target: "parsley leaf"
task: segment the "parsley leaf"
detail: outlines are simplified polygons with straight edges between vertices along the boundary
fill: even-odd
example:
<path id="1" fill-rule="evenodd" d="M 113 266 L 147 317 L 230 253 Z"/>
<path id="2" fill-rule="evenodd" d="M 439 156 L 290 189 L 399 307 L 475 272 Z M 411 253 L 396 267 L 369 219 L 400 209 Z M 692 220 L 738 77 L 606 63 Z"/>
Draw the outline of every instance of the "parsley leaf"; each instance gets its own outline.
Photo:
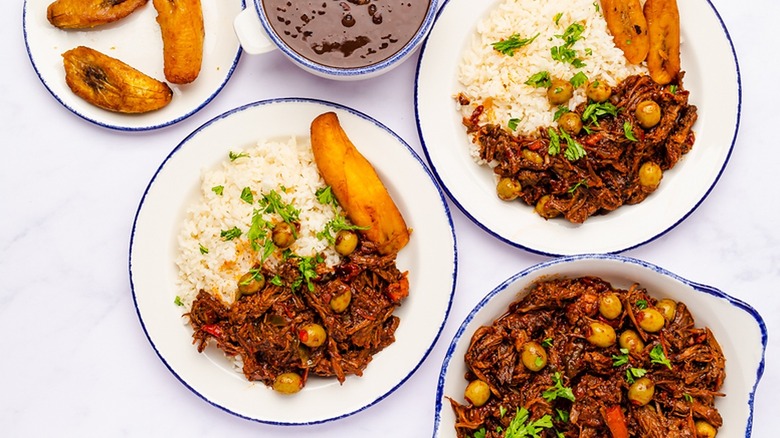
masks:
<path id="1" fill-rule="evenodd" d="M 222 230 L 220 233 L 220 237 L 224 239 L 225 241 L 229 241 L 239 237 L 241 236 L 242 232 L 241 230 L 234 226 L 232 229 L 226 230 Z"/>
<path id="2" fill-rule="evenodd" d="M 245 153 L 236 153 L 232 151 L 229 151 L 229 157 L 230 161 L 234 161 L 239 158 L 245 157 L 249 157 L 249 155 Z"/>
<path id="3" fill-rule="evenodd" d="M 564 114 L 565 114 L 571 111 L 566 106 L 562 105 L 560 105 L 556 110 L 553 117 L 553 120 L 556 121 Z"/>
<path id="4" fill-rule="evenodd" d="M 177 295 L 174 300 L 174 304 L 177 306 L 184 306 L 183 302 L 181 301 L 181 297 Z"/>
<path id="5" fill-rule="evenodd" d="M 588 104 L 582 114 L 582 119 L 585 124 L 597 124 L 599 118 L 609 115 L 616 116 L 618 112 L 618 108 L 609 102 L 605 102 L 603 103 L 594 103 Z"/>
<path id="6" fill-rule="evenodd" d="M 508 128 L 513 131 L 517 129 L 518 124 L 520 121 L 520 119 L 518 118 L 511 118 L 508 122 Z"/>
<path id="7" fill-rule="evenodd" d="M 588 179 L 582 179 L 575 184 L 570 188 L 567 191 L 567 193 L 571 194 L 575 192 L 579 187 L 583 186 L 587 188 L 588 187 L 587 180 Z"/>
<path id="8" fill-rule="evenodd" d="M 552 428 L 552 419 L 550 415 L 545 415 L 537 420 L 528 422 L 530 415 L 528 410 L 522 407 L 518 407 L 515 416 L 510 423 L 505 432 L 504 438 L 524 438 L 522 437 L 536 438 L 540 437 L 543 429 L 547 429 Z"/>
<path id="9" fill-rule="evenodd" d="M 473 438 L 485 438 L 486 436 L 486 429 L 483 427 L 476 431 L 472 437 Z"/>
<path id="10" fill-rule="evenodd" d="M 292 285 L 293 290 L 296 290 L 305 283 L 310 292 L 314 292 L 314 285 L 312 281 L 318 277 L 316 270 L 316 264 L 322 262 L 321 256 L 310 257 L 308 256 L 303 257 L 295 255 L 292 256 L 298 258 L 298 270 L 301 275 Z"/>
<path id="11" fill-rule="evenodd" d="M 549 72 L 545 71 L 541 71 L 534 74 L 525 82 L 525 84 L 533 87 L 542 88 L 546 88 L 550 87 L 552 83 L 551 78 Z"/>
<path id="12" fill-rule="evenodd" d="M 612 355 L 613 365 L 613 367 L 617 367 L 621 365 L 625 364 L 629 362 L 629 350 L 625 348 L 622 348 L 619 350 L 621 354 L 619 355 Z"/>
<path id="13" fill-rule="evenodd" d="M 556 25 L 558 25 L 560 20 L 562 17 L 563 13 L 561 12 L 560 12 L 555 15 L 553 20 Z"/>
<path id="14" fill-rule="evenodd" d="M 630 122 L 626 120 L 623 125 L 624 134 L 627 139 L 634 142 L 638 142 L 638 140 L 635 136 L 633 132 L 632 126 Z"/>
<path id="15" fill-rule="evenodd" d="M 584 25 L 577 23 L 573 23 L 568 26 L 562 35 L 555 35 L 564 41 L 563 45 L 551 47 L 551 55 L 552 59 L 563 63 L 569 63 L 577 68 L 581 68 L 586 65 L 581 59 L 577 58 L 577 53 L 572 47 L 577 41 L 581 39 L 581 35 L 584 30 Z"/>
<path id="16" fill-rule="evenodd" d="M 569 82 L 571 83 L 574 88 L 577 88 L 584 84 L 588 81 L 588 77 L 582 72 L 578 72 L 571 78 Z"/>
<path id="17" fill-rule="evenodd" d="M 694 401 L 693 397 L 689 394 L 684 392 L 683 397 L 687 402 L 692 403 Z"/>
<path id="18" fill-rule="evenodd" d="M 646 309 L 648 306 L 648 304 L 646 300 L 642 299 L 638 300 L 637 299 L 636 304 L 637 308 L 642 309 Z"/>
<path id="19" fill-rule="evenodd" d="M 662 345 L 658 344 L 651 350 L 650 355 L 651 363 L 664 365 L 671 369 L 672 367 L 670 362 L 665 355 Z"/>
<path id="20" fill-rule="evenodd" d="M 561 137 L 563 137 L 567 144 L 567 148 L 564 152 L 564 156 L 571 161 L 575 161 L 579 159 L 584 157 L 587 153 L 581 144 L 574 139 L 565 131 L 561 129 L 560 133 Z"/>
<path id="21" fill-rule="evenodd" d="M 548 147 L 548 154 L 552 156 L 556 155 L 560 153 L 560 138 L 556 131 L 551 128 L 548 128 L 548 132 L 550 139 L 550 143 Z"/>
<path id="22" fill-rule="evenodd" d="M 331 205 L 335 210 L 339 205 L 332 191 L 332 186 L 327 186 L 316 190 L 315 195 L 318 201 L 319 202 L 324 205 Z"/>
<path id="23" fill-rule="evenodd" d="M 290 223 L 299 220 L 300 211 L 290 204 L 286 204 L 282 199 L 280 194 L 276 190 L 271 190 L 268 194 L 264 194 L 260 200 L 258 201 L 262 211 L 266 213 L 275 213 L 280 215 L 283 221 Z"/>
<path id="24" fill-rule="evenodd" d="M 207 248 L 201 244 L 199 244 L 199 250 L 202 255 L 208 254 L 209 251 L 208 248 Z"/>
<path id="25" fill-rule="evenodd" d="M 337 213 L 335 217 L 326 224 L 323 230 L 317 233 L 316 237 L 321 240 L 326 240 L 331 244 L 335 244 L 336 237 L 335 237 L 338 232 L 344 230 L 366 230 L 370 228 L 369 226 L 362 227 L 348 223 L 346 217 L 341 214 Z"/>
<path id="26" fill-rule="evenodd" d="M 631 367 L 626 370 L 626 379 L 628 383 L 634 383 L 635 379 L 636 378 L 640 378 L 644 376 L 647 372 L 645 369 L 641 368 L 635 368 Z"/>
<path id="27" fill-rule="evenodd" d="M 219 185 L 211 188 L 212 191 L 219 196 L 220 196 L 223 194 L 224 186 L 220 185 Z"/>
<path id="28" fill-rule="evenodd" d="M 541 343 L 542 346 L 546 348 L 548 348 L 552 347 L 553 343 L 553 339 L 551 338 L 545 338 Z"/>
<path id="29" fill-rule="evenodd" d="M 254 200 L 252 192 L 250 188 L 245 186 L 242 190 L 240 197 L 243 201 L 249 204 L 253 204 Z"/>
<path id="30" fill-rule="evenodd" d="M 260 252 L 259 251 L 266 246 L 266 241 L 271 241 L 269 231 L 273 227 L 271 223 L 263 219 L 261 212 L 259 210 L 255 210 L 252 216 L 250 228 L 247 232 L 247 237 L 253 250 Z M 263 257 L 264 260 L 267 257 Z"/>
<path id="31" fill-rule="evenodd" d="M 559 372 L 555 372 L 552 377 L 554 386 L 549 388 L 543 392 L 542 397 L 549 402 L 558 398 L 563 398 L 574 402 L 575 398 L 571 389 L 571 388 L 563 386 L 561 376 Z"/>
<path id="32" fill-rule="evenodd" d="M 539 35 L 538 33 L 530 38 L 525 38 L 521 39 L 519 34 L 515 33 L 508 38 L 491 44 L 494 49 L 499 52 L 505 55 L 513 56 L 516 50 L 533 42 Z"/>
<path id="33" fill-rule="evenodd" d="M 673 84 L 671 85 L 669 85 L 669 92 L 672 94 L 676 94 L 678 86 Z"/>

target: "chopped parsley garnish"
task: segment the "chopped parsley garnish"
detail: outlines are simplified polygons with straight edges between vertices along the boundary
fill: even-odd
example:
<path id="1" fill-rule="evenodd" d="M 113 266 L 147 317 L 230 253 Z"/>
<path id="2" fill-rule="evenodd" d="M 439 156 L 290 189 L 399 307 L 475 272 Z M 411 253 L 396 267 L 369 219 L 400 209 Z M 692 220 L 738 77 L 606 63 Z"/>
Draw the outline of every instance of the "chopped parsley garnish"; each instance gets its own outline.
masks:
<path id="1" fill-rule="evenodd" d="M 224 188 L 224 186 L 220 185 L 219 185 L 211 188 L 212 192 L 213 192 L 219 196 L 222 196 Z"/>
<path id="2" fill-rule="evenodd" d="M 672 367 L 670 362 L 665 355 L 662 345 L 658 344 L 651 350 L 650 355 L 651 363 L 656 364 L 664 365 L 671 369 Z"/>
<path id="3" fill-rule="evenodd" d="M 548 147 L 548 154 L 552 156 L 556 155 L 560 153 L 560 138 L 556 131 L 552 128 L 548 128 L 548 133 L 550 137 L 550 143 Z"/>
<path id="4" fill-rule="evenodd" d="M 583 73 L 582 72 L 578 72 L 571 78 L 569 82 L 571 83 L 574 88 L 577 88 L 584 84 L 588 81 L 588 77 Z"/>
<path id="5" fill-rule="evenodd" d="M 694 401 L 693 397 L 689 394 L 684 392 L 683 397 L 686 401 L 690 403 Z"/>
<path id="6" fill-rule="evenodd" d="M 241 230 L 234 226 L 232 229 L 226 230 L 222 230 L 220 233 L 221 239 L 222 237 L 225 241 L 229 241 L 232 240 L 241 236 L 242 232 Z"/>
<path id="7" fill-rule="evenodd" d="M 647 372 L 645 369 L 641 368 L 635 368 L 631 367 L 626 370 L 626 379 L 628 383 L 634 383 L 635 379 L 636 378 L 640 378 L 644 376 Z"/>
<path id="8" fill-rule="evenodd" d="M 483 427 L 476 431 L 472 437 L 473 438 L 485 438 L 486 436 L 486 429 Z"/>
<path id="9" fill-rule="evenodd" d="M 594 103 L 588 104 L 583 112 L 582 117 L 583 124 L 597 124 L 599 118 L 609 115 L 616 116 L 618 112 L 618 108 L 614 105 L 608 102 L 602 103 Z"/>
<path id="10" fill-rule="evenodd" d="M 625 348 L 622 348 L 619 350 L 621 354 L 619 355 L 612 355 L 613 365 L 613 367 L 617 367 L 627 363 L 629 362 L 629 350 Z"/>
<path id="11" fill-rule="evenodd" d="M 576 68 L 580 68 L 586 65 L 582 60 L 578 58 L 576 51 L 572 47 L 577 41 L 581 39 L 581 35 L 585 28 L 581 23 L 573 23 L 568 26 L 562 35 L 555 35 L 564 41 L 563 45 L 551 47 L 551 57 L 555 60 L 564 63 L 572 64 Z"/>
<path id="12" fill-rule="evenodd" d="M 585 156 L 586 152 L 582 145 L 570 136 L 565 130 L 561 130 L 560 133 L 561 137 L 565 140 L 567 144 L 567 148 L 564 152 L 564 156 L 571 161 L 575 161 Z"/>
<path id="13" fill-rule="evenodd" d="M 292 286 L 293 290 L 297 290 L 301 285 L 305 284 L 310 292 L 314 291 L 313 279 L 317 278 L 316 267 L 316 263 L 322 263 L 323 259 L 319 255 L 312 257 L 307 256 L 305 257 L 294 255 L 294 257 L 298 258 L 298 266 L 300 277 L 293 282 Z"/>
<path id="14" fill-rule="evenodd" d="M 642 309 L 646 309 L 648 306 L 648 304 L 646 300 L 642 299 L 638 300 L 637 299 L 636 304 L 637 308 Z"/>
<path id="15" fill-rule="evenodd" d="M 539 35 L 538 32 L 536 35 L 530 38 L 523 38 L 521 39 L 519 34 L 513 34 L 508 38 L 491 44 L 494 49 L 499 52 L 505 55 L 513 56 L 516 50 L 533 42 Z"/>
<path id="16" fill-rule="evenodd" d="M 249 155 L 245 153 L 236 153 L 232 151 L 229 151 L 229 157 L 230 161 L 234 161 L 239 158 L 246 157 L 250 156 Z"/>
<path id="17" fill-rule="evenodd" d="M 510 423 L 504 434 L 504 438 L 521 438 L 525 437 L 534 438 L 538 438 L 541 436 L 543 429 L 549 429 L 553 427 L 551 416 L 548 414 L 534 421 L 529 421 L 530 414 L 528 410 L 523 407 L 518 407 L 515 416 Z"/>
<path id="18" fill-rule="evenodd" d="M 282 199 L 280 194 L 276 190 L 271 190 L 268 194 L 264 194 L 258 202 L 262 211 L 266 213 L 275 213 L 281 216 L 282 220 L 289 223 L 294 222 L 299 220 L 300 210 L 295 208 L 293 205 L 285 203 Z"/>
<path id="19" fill-rule="evenodd" d="M 587 188 L 588 187 L 587 180 L 588 179 L 582 179 L 575 184 L 570 188 L 566 191 L 570 194 L 574 193 L 579 187 L 583 186 Z"/>
<path id="20" fill-rule="evenodd" d="M 634 142 L 638 142 L 638 140 L 635 136 L 633 132 L 632 126 L 630 122 L 626 120 L 623 125 L 624 134 L 627 139 Z"/>
<path id="21" fill-rule="evenodd" d="M 574 402 L 575 398 L 572 391 L 570 387 L 565 387 L 562 382 L 561 376 L 559 372 L 555 372 L 552 378 L 554 386 L 549 388 L 543 392 L 542 397 L 549 402 L 558 398 L 563 398 Z"/>
<path id="22" fill-rule="evenodd" d="M 180 296 L 176 296 L 174 300 L 174 304 L 177 306 L 184 306 L 184 304 L 182 301 Z"/>
<path id="23" fill-rule="evenodd" d="M 669 86 L 669 92 L 672 94 L 676 94 L 678 87 L 677 85 L 672 84 L 670 85 Z"/>
<path id="24" fill-rule="evenodd" d="M 533 87 L 542 88 L 546 88 L 550 87 L 552 83 L 551 78 L 549 72 L 545 71 L 541 71 L 534 74 L 525 82 L 525 84 Z"/>
<path id="25" fill-rule="evenodd" d="M 548 348 L 552 347 L 553 343 L 553 339 L 551 338 L 546 338 L 541 342 L 541 346 Z"/>
<path id="26" fill-rule="evenodd" d="M 278 275 L 276 275 L 269 280 L 271 284 L 278 286 L 283 286 L 283 282 L 280 276 Z"/>
<path id="27" fill-rule="evenodd" d="M 250 188 L 245 186 L 242 190 L 240 197 L 243 201 L 249 204 L 253 204 L 254 200 L 252 192 Z"/>
<path id="28" fill-rule="evenodd" d="M 500 418 L 503 418 L 507 411 L 507 410 L 504 406 L 500 405 L 499 408 Z"/>
<path id="29" fill-rule="evenodd" d="M 509 120 L 507 125 L 509 129 L 513 131 L 517 129 L 518 124 L 520 121 L 520 119 L 518 118 L 512 118 Z"/>
<path id="30" fill-rule="evenodd" d="M 564 114 L 565 114 L 571 111 L 566 107 L 567 106 L 560 105 L 556 110 L 553 117 L 553 120 L 556 121 Z"/>
<path id="31" fill-rule="evenodd" d="M 335 237 L 338 232 L 344 230 L 366 230 L 370 228 L 369 226 L 363 227 L 348 223 L 344 215 L 337 212 L 336 216 L 325 225 L 324 229 L 316 234 L 317 238 L 322 240 L 326 240 L 331 244 L 335 244 Z"/>
<path id="32" fill-rule="evenodd" d="M 331 205 L 334 209 L 339 206 L 338 202 L 333 194 L 331 186 L 327 186 L 316 190 L 315 195 L 318 201 L 319 202 L 324 205 Z"/>
<path id="33" fill-rule="evenodd" d="M 599 6 L 598 2 L 594 1 L 593 3 L 594 9 L 595 7 L 596 12 L 600 12 L 600 4 Z"/>
<path id="34" fill-rule="evenodd" d="M 569 412 L 561 409 L 556 409 L 557 418 L 561 421 L 564 422 L 568 422 L 569 420 Z"/>
<path id="35" fill-rule="evenodd" d="M 560 20 L 562 17 L 563 13 L 561 12 L 560 12 L 555 15 L 553 20 L 556 25 L 558 25 Z"/>
<path id="36" fill-rule="evenodd" d="M 199 250 L 202 255 L 208 254 L 209 251 L 208 248 L 207 248 L 201 244 L 199 244 Z"/>
<path id="37" fill-rule="evenodd" d="M 247 276 L 243 280 L 239 282 L 239 285 L 245 286 L 248 285 L 254 281 L 257 280 L 261 279 L 263 276 L 260 269 L 258 268 L 253 268 L 248 271 L 248 273 L 252 275 Z"/>

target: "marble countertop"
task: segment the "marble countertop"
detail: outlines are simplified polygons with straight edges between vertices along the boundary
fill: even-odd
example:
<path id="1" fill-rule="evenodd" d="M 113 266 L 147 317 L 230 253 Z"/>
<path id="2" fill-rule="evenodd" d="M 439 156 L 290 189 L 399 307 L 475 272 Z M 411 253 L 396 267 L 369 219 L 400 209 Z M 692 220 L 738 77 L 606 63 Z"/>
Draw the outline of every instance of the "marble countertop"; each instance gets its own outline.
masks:
<path id="1" fill-rule="evenodd" d="M 3 66 L 0 70 L 0 308 L 3 359 L 0 363 L 0 436 L 254 436 L 299 437 L 431 436 L 436 383 L 446 347 L 463 318 L 485 293 L 512 274 L 548 258 L 511 247 L 486 234 L 451 203 L 451 209 L 458 242 L 459 275 L 452 309 L 437 346 L 409 380 L 380 403 L 345 419 L 312 426 L 274 426 L 240 419 L 208 404 L 183 386 L 159 359 L 142 331 L 131 294 L 127 263 L 133 217 L 148 182 L 168 153 L 188 134 L 219 113 L 253 101 L 279 97 L 313 97 L 353 107 L 383 122 L 423 155 L 414 120 L 413 85 L 417 56 L 380 78 L 352 83 L 335 82 L 314 77 L 295 67 L 279 53 L 242 57 L 232 78 L 223 91 L 203 110 L 171 127 L 148 132 L 127 133 L 96 127 L 66 110 L 44 89 L 28 59 L 21 25 L 23 1 L 15 1 L 1 17 Z M 775 21 L 780 15 L 780 3 L 769 0 L 746 2 L 712 0 L 728 29 L 737 53 L 742 77 L 742 117 L 736 146 L 722 177 L 707 199 L 680 225 L 653 242 L 624 253 L 662 267 L 693 281 L 711 285 L 752 305 L 764 316 L 769 333 L 765 372 L 755 397 L 753 437 L 774 436 L 772 422 L 780 403 L 780 355 L 774 334 L 780 329 L 780 227 L 776 224 L 778 156 L 774 128 L 780 121 L 774 106 L 780 97 L 776 83 L 780 71 L 773 46 Z"/>

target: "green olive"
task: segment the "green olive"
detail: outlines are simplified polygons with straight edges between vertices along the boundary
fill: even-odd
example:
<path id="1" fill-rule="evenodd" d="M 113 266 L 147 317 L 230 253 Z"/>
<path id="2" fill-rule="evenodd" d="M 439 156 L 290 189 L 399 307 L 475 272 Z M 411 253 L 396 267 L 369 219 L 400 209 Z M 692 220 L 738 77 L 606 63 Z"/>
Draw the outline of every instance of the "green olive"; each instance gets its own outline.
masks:
<path id="1" fill-rule="evenodd" d="M 337 234 L 335 238 L 335 249 L 341 256 L 346 256 L 352 253 L 356 248 L 359 240 L 358 235 L 355 231 L 351 230 L 340 230 Z"/>
<path id="2" fill-rule="evenodd" d="M 522 151 L 521 152 L 524 158 L 534 163 L 535 164 L 539 165 L 543 164 L 544 160 L 540 154 L 529 149 L 522 149 Z"/>
<path id="3" fill-rule="evenodd" d="M 664 327 L 665 321 L 664 316 L 657 310 L 653 308 L 645 308 L 636 313 L 636 319 L 639 325 L 644 331 L 652 333 L 658 332 Z"/>
<path id="4" fill-rule="evenodd" d="M 626 349 L 632 353 L 639 353 L 643 351 L 645 347 L 644 343 L 640 337 L 635 331 L 631 330 L 626 330 L 619 335 L 618 342 L 620 347 Z"/>
<path id="5" fill-rule="evenodd" d="M 559 215 L 560 213 L 559 211 L 547 205 L 550 199 L 550 195 L 543 195 L 537 202 L 535 206 L 535 211 L 541 216 L 547 219 L 553 218 Z"/>
<path id="6" fill-rule="evenodd" d="M 539 371 L 545 367 L 547 363 L 547 354 L 544 348 L 539 344 L 535 342 L 528 342 L 523 345 L 522 349 L 521 358 L 522 362 L 527 369 L 534 372 Z"/>
<path id="7" fill-rule="evenodd" d="M 617 295 L 611 292 L 603 294 L 599 296 L 599 313 L 605 318 L 611 320 L 615 319 L 621 315 L 622 311 L 622 303 Z"/>
<path id="8" fill-rule="evenodd" d="M 505 201 L 511 201 L 515 199 L 520 195 L 522 188 L 520 182 L 512 178 L 504 177 L 499 180 L 496 187 L 496 191 L 499 198 Z"/>
<path id="9" fill-rule="evenodd" d="M 630 385 L 628 392 L 628 398 L 634 405 L 643 406 L 648 404 L 653 398 L 655 386 L 653 382 L 648 377 L 642 377 Z"/>
<path id="10" fill-rule="evenodd" d="M 714 426 L 713 426 L 708 422 L 701 420 L 695 422 L 696 438 L 713 438 L 717 435 L 717 431 Z"/>
<path id="11" fill-rule="evenodd" d="M 575 135 L 579 134 L 582 128 L 582 121 L 578 113 L 572 112 L 567 112 L 560 117 L 558 121 L 559 127 L 566 132 L 571 135 Z"/>
<path id="12" fill-rule="evenodd" d="M 547 93 L 548 101 L 553 105 L 560 105 L 569 101 L 573 95 L 573 85 L 568 81 L 560 79 L 553 79 L 550 86 L 548 88 Z"/>
<path id="13" fill-rule="evenodd" d="M 661 116 L 661 110 L 659 105 L 655 101 L 649 100 L 645 100 L 638 104 L 635 111 L 635 115 L 639 124 L 642 128 L 647 129 L 654 127 L 660 122 Z"/>
<path id="14" fill-rule="evenodd" d="M 610 325 L 600 322 L 592 322 L 589 326 L 590 333 L 586 338 L 590 343 L 599 347 L 608 347 L 612 345 L 616 342 L 616 334 L 614 330 Z"/>
<path id="15" fill-rule="evenodd" d="M 350 288 L 345 290 L 345 291 L 339 294 L 332 297 L 329 303 L 332 310 L 337 313 L 343 313 L 348 307 L 351 301 L 352 295 Z"/>
<path id="16" fill-rule="evenodd" d="M 301 377 L 299 374 L 292 372 L 286 372 L 278 375 L 273 382 L 273 389 L 283 394 L 291 394 L 299 392 L 303 386 L 303 382 Z"/>
<path id="17" fill-rule="evenodd" d="M 586 88 L 586 94 L 587 98 L 596 103 L 601 103 L 607 101 L 611 96 L 612 91 L 610 86 L 604 82 L 598 80 L 589 83 Z"/>
<path id="18" fill-rule="evenodd" d="M 661 312 L 661 313 L 667 321 L 672 321 L 676 314 L 677 303 L 673 300 L 666 298 L 668 299 L 663 299 L 657 302 L 655 306 L 656 309 Z"/>
<path id="19" fill-rule="evenodd" d="M 654 190 L 659 185 L 663 175 L 660 166 L 653 162 L 649 161 L 642 164 L 640 167 L 638 175 L 640 185 L 649 189 Z"/>
<path id="20" fill-rule="evenodd" d="M 309 347 L 314 348 L 321 346 L 325 342 L 327 335 L 324 328 L 320 324 L 312 323 L 308 323 L 299 328 L 299 338 L 303 344 Z"/>
<path id="21" fill-rule="evenodd" d="M 259 269 L 255 268 L 241 276 L 238 281 L 238 290 L 241 295 L 251 295 L 256 293 L 265 286 L 265 279 L 264 274 L 260 273 Z"/>
<path id="22" fill-rule="evenodd" d="M 473 405 L 477 407 L 484 405 L 492 395 L 488 384 L 480 379 L 477 379 L 470 382 L 467 386 L 464 393 L 464 398 Z"/>
<path id="23" fill-rule="evenodd" d="M 296 231 L 294 228 L 294 226 L 286 222 L 280 222 L 273 227 L 272 234 L 272 241 L 277 247 L 282 249 L 287 248 L 295 242 L 296 238 Z"/>

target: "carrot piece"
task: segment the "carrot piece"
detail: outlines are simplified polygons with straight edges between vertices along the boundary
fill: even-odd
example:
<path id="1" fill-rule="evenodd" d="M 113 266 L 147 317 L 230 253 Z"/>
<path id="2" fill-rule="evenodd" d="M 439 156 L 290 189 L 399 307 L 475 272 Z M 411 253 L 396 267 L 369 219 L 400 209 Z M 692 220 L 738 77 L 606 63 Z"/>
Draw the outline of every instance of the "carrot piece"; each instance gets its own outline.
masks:
<path id="1" fill-rule="evenodd" d="M 613 438 L 629 438 L 629 434 L 625 417 L 621 408 L 619 405 L 615 405 L 606 409 L 605 416 L 605 420 Z"/>

